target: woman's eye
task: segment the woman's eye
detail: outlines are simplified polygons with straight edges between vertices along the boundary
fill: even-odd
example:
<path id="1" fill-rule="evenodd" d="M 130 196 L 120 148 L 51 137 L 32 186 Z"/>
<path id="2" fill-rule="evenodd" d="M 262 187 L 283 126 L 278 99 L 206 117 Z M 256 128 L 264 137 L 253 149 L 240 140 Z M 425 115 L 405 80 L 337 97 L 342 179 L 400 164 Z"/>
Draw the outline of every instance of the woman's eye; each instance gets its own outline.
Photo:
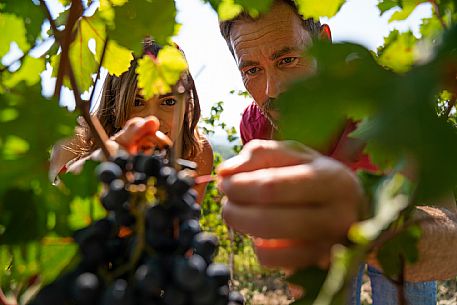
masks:
<path id="1" fill-rule="evenodd" d="M 134 102 L 134 106 L 137 107 L 139 107 L 144 105 L 144 99 L 140 98 L 136 98 Z"/>
<path id="2" fill-rule="evenodd" d="M 170 106 L 174 106 L 176 104 L 176 100 L 173 98 L 168 98 L 164 100 L 163 100 L 161 104 L 163 105 Z"/>
<path id="3" fill-rule="evenodd" d="M 290 64 L 294 62 L 297 58 L 295 57 L 287 57 L 283 59 L 280 62 L 280 64 Z"/>
<path id="4" fill-rule="evenodd" d="M 260 71 L 260 68 L 256 67 L 252 67 L 254 68 L 251 68 L 245 71 L 245 74 L 253 76 L 251 75 L 254 75 Z"/>

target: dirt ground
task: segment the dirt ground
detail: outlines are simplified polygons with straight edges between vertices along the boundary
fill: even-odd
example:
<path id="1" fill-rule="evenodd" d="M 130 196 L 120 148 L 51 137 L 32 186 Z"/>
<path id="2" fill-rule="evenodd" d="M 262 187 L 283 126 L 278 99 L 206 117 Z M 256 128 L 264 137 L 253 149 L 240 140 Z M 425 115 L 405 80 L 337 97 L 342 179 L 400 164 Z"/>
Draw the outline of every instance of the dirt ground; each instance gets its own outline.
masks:
<path id="1" fill-rule="evenodd" d="M 270 287 L 264 286 L 261 291 L 248 291 L 248 289 L 242 289 L 241 291 L 247 298 L 247 305 L 286 305 L 291 304 L 293 300 L 288 291 L 283 286 L 279 289 L 269 289 Z M 439 281 L 437 288 L 437 305 L 457 305 L 457 280 L 450 280 L 448 281 Z M 369 282 L 367 281 L 362 285 L 361 300 L 362 305 L 368 305 L 372 304 L 371 293 L 371 287 Z"/>

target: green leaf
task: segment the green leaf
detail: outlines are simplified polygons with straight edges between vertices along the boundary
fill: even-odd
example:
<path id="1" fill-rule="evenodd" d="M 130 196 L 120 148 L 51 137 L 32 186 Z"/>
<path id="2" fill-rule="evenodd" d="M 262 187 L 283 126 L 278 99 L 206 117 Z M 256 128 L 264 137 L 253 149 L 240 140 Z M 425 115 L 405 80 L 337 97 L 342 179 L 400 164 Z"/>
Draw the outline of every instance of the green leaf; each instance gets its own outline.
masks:
<path id="1" fill-rule="evenodd" d="M 432 40 L 441 35 L 442 33 L 442 26 L 439 20 L 434 16 L 432 17 L 423 19 L 421 24 L 420 27 L 420 31 L 423 39 L 427 39 Z"/>
<path id="2" fill-rule="evenodd" d="M 394 30 L 385 38 L 385 42 L 383 46 L 378 49 L 378 61 L 380 64 L 390 68 L 394 71 L 400 73 L 407 72 L 405 71 L 409 70 L 414 62 L 414 58 L 416 49 L 416 44 L 417 40 L 414 35 L 410 31 L 406 32 L 400 34 L 398 31 Z"/>
<path id="3" fill-rule="evenodd" d="M 112 27 L 114 27 L 114 21 L 115 13 L 113 7 L 114 6 L 121 6 L 125 4 L 128 0 L 100 0 L 100 6 L 99 11 L 100 15 L 104 20 L 106 24 Z"/>
<path id="4" fill-rule="evenodd" d="M 110 74 L 120 76 L 123 72 L 127 71 L 130 66 L 131 60 L 133 60 L 133 55 L 131 51 L 119 45 L 115 41 L 109 40 L 103 63 L 103 67 L 107 69 Z M 96 46 L 96 60 L 99 64 L 106 38 L 106 26 L 98 14 L 96 14 L 90 17 L 83 17 L 81 21 L 81 27 L 84 32 L 95 40 Z"/>
<path id="5" fill-rule="evenodd" d="M 401 1 L 399 0 L 380 0 L 377 5 L 380 11 L 380 15 L 382 15 L 387 11 L 388 11 L 393 8 L 399 6 L 401 6 Z"/>
<path id="6" fill-rule="evenodd" d="M 49 149 L 57 140 L 72 135 L 74 126 L 76 121 L 76 115 L 59 106 L 56 100 L 46 100 L 41 95 L 41 88 L 38 84 L 31 87 L 27 87 L 22 85 L 17 85 L 14 89 L 14 94 L 8 94 L 0 95 L 0 112 L 7 110 L 16 114 L 7 121 L 2 122 L 2 128 L 0 128 L 0 143 L 5 143 L 8 138 L 13 136 L 19 138 L 27 143 L 28 147 L 27 151 L 22 150 L 6 157 L 1 147 L 0 160 L 2 167 L 0 174 L 0 196 L 7 189 L 12 186 L 22 185 L 24 187 L 29 187 L 32 181 L 36 180 L 41 181 L 42 185 L 50 184 L 47 177 L 48 165 Z"/>
<path id="7" fill-rule="evenodd" d="M 4 56 L 10 49 L 10 43 L 15 42 L 22 51 L 27 51 L 30 47 L 29 43 L 27 42 L 25 25 L 23 19 L 11 14 L 0 13 L 0 33 L 3 33 L 0 36 L 0 58 Z"/>
<path id="8" fill-rule="evenodd" d="M 402 8 L 401 10 L 394 13 L 389 20 L 389 22 L 395 21 L 399 21 L 407 19 L 410 15 L 416 8 L 419 4 L 424 3 L 429 1 L 427 0 L 402 0 Z"/>
<path id="9" fill-rule="evenodd" d="M 21 138 L 13 135 L 9 135 L 11 136 L 7 136 L 3 141 L 5 142 L 0 145 L 2 158 L 6 160 L 14 160 L 28 152 L 30 148 L 28 142 Z"/>
<path id="10" fill-rule="evenodd" d="M 298 300 L 292 304 L 297 305 L 303 305 L 312 304 L 319 292 L 321 287 L 324 282 L 327 275 L 328 271 L 315 267 L 309 267 L 309 268 L 298 270 L 294 274 L 287 278 L 287 281 L 293 284 L 299 285 L 305 289 L 304 296 L 299 300 Z"/>
<path id="11" fill-rule="evenodd" d="M 398 277 L 402 269 L 403 263 L 414 263 L 418 260 L 419 256 L 417 244 L 421 236 L 421 228 L 416 224 L 415 226 L 411 226 L 401 232 L 393 238 L 384 243 L 377 253 L 377 258 L 381 265 L 384 275 L 396 278 Z"/>
<path id="12" fill-rule="evenodd" d="M 138 62 L 138 66 L 136 70 L 138 74 L 138 85 L 142 90 L 142 95 L 147 99 L 148 99 L 156 95 L 162 95 L 171 92 L 171 86 L 175 85 L 179 79 L 183 71 L 188 68 L 187 63 L 182 53 L 173 46 L 166 46 L 158 52 L 157 59 L 150 55 L 143 56 Z"/>
<path id="13" fill-rule="evenodd" d="M 352 133 L 373 147 L 378 147 L 388 158 L 397 158 L 388 162 L 394 164 L 403 161 L 414 164 L 418 172 L 417 200 L 432 200 L 453 188 L 457 183 L 457 164 L 448 161 L 454 159 L 457 154 L 457 133 L 455 127 L 437 116 L 434 107 L 437 95 L 441 90 L 452 87 L 455 82 L 455 72 L 444 72 L 457 65 L 457 26 L 443 38 L 443 46 L 435 52 L 437 58 L 425 65 L 414 67 L 407 73 L 400 75 L 384 70 L 374 62 L 368 50 L 351 44 L 342 44 L 326 45 L 318 42 L 310 51 L 318 63 L 318 70 L 316 75 L 297 82 L 278 101 L 282 115 L 280 130 L 283 138 L 296 140 L 326 152 L 333 141 L 333 137 L 337 137 L 341 125 L 349 116 L 360 120 L 364 115 L 370 122 L 363 132 Z"/>
<path id="14" fill-rule="evenodd" d="M 70 205 L 71 209 L 71 213 L 68 218 L 67 221 L 68 226 L 74 231 L 86 227 L 96 220 L 106 217 L 107 212 L 106 211 L 100 202 L 98 198 L 93 196 L 84 198 L 78 197 L 71 201 Z"/>
<path id="15" fill-rule="evenodd" d="M 319 20 L 320 17 L 332 17 L 337 14 L 337 13 L 346 1 L 347 0 L 325 0 L 321 1 L 309 0 L 294 0 L 298 6 L 300 14 L 305 18 L 312 18 L 315 20 Z"/>
<path id="16" fill-rule="evenodd" d="M 234 18 L 240 14 L 243 10 L 243 7 L 240 5 L 235 3 L 234 0 L 222 0 L 220 4 L 218 5 L 217 10 L 220 20 L 229 20 Z"/>
<path id="17" fill-rule="evenodd" d="M 400 214 L 409 204 L 409 193 L 407 190 L 409 187 L 408 181 L 401 175 L 397 174 L 385 180 L 378 186 L 375 194 L 373 203 L 375 207 L 375 216 L 367 220 L 352 225 L 349 231 L 348 236 L 349 239 L 359 244 L 366 244 L 376 239 L 381 233 L 384 230 L 396 220 Z"/>
<path id="18" fill-rule="evenodd" d="M 109 36 L 125 48 L 132 49 L 137 54 L 142 54 L 141 42 L 147 36 L 152 36 L 158 43 L 163 45 L 167 43 L 169 38 L 174 34 L 174 30 L 176 10 L 174 1 L 152 0 L 148 1 L 140 0 L 131 0 L 123 5 L 114 7 L 115 14 L 114 21 L 114 26 L 110 26 Z"/>
<path id="19" fill-rule="evenodd" d="M 30 45 L 34 44 L 36 39 L 39 35 L 41 31 L 41 26 L 44 20 L 43 9 L 39 6 L 34 4 L 34 1 L 30 0 L 25 1 L 11 0 L 2 0 L 3 7 L 0 11 L 13 14 L 20 18 L 24 21 L 24 25 L 27 30 L 27 35 L 26 33 L 27 40 Z M 3 35 L 7 32 L 0 31 Z M 14 31 L 12 34 L 16 34 Z"/>
<path id="20" fill-rule="evenodd" d="M 296 140 L 321 151 L 326 151 L 333 145 L 335 138 L 342 130 L 348 117 L 358 120 L 374 112 L 387 93 L 391 82 L 395 79 L 393 75 L 377 65 L 369 51 L 362 47 L 352 44 L 339 44 L 317 43 L 310 52 L 318 60 L 318 77 L 309 77 L 298 81 L 285 93 L 279 98 L 278 103 L 281 112 L 280 135 L 282 139 Z M 364 78 L 364 82 L 359 81 Z"/>
<path id="21" fill-rule="evenodd" d="M 72 259 L 77 253 L 77 246 L 68 239 L 53 237 L 46 237 L 40 242 L 33 242 L 16 246 L 0 246 L 0 265 L 1 269 L 0 283 L 5 287 L 9 288 L 22 285 L 29 285 L 29 281 L 34 277 L 39 276 L 40 282 L 44 285 L 55 279 L 66 266 L 70 263 Z"/>
<path id="22" fill-rule="evenodd" d="M 95 168 L 99 163 L 91 160 L 87 160 L 84 164 L 84 166 L 81 172 L 77 174 L 69 173 L 62 175 L 61 179 L 65 186 L 65 187 L 69 189 L 73 197 L 77 197 L 76 196 L 84 198 L 89 197 L 93 197 L 97 193 L 99 182 L 95 175 Z"/>
<path id="23" fill-rule="evenodd" d="M 42 58 L 35 58 L 28 56 L 26 56 L 22 63 L 22 64 L 18 71 L 11 73 L 4 78 L 3 83 L 6 87 L 12 88 L 16 86 L 19 82 L 24 81 L 29 86 L 34 85 L 40 81 L 40 74 L 45 68 L 45 60 Z"/>
<path id="24" fill-rule="evenodd" d="M 0 199 L 0 225 L 4 227 L 4 232 L 0 236 L 0 244 L 20 244 L 31 241 L 37 240 L 44 236 L 46 229 L 46 221 L 44 208 L 40 203 L 32 190 L 28 189 L 11 188 L 6 191 Z"/>
<path id="25" fill-rule="evenodd" d="M 41 282 L 45 285 L 50 282 L 57 278 L 62 271 L 72 260 L 78 253 L 78 248 L 77 244 L 73 242 L 68 238 L 53 238 L 49 237 L 51 238 L 46 239 L 41 242 L 40 268 L 39 275 L 40 273 Z"/>
<path id="26" fill-rule="evenodd" d="M 109 73 L 116 76 L 120 76 L 123 72 L 127 71 L 130 66 L 131 61 L 133 60 L 133 56 L 131 51 L 119 45 L 114 41 L 109 41 L 107 48 L 103 65 L 103 67 L 107 69 Z"/>

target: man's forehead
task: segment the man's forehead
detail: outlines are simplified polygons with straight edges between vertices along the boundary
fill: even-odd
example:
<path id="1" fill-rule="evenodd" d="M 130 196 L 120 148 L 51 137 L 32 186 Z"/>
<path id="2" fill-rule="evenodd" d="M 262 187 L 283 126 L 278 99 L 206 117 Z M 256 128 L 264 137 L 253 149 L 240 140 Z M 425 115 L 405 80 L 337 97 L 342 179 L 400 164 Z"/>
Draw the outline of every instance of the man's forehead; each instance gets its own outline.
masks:
<path id="1" fill-rule="evenodd" d="M 312 39 L 308 32 L 300 28 L 293 30 L 280 24 L 272 24 L 266 27 L 252 30 L 245 28 L 241 28 L 231 37 L 233 38 L 231 42 L 237 61 L 244 60 L 255 60 L 259 55 L 273 60 L 281 55 L 296 51 L 301 51 L 312 44 Z"/>
<path id="2" fill-rule="evenodd" d="M 230 35 L 232 47 L 238 57 L 242 56 L 242 54 L 263 52 L 272 53 L 284 48 L 298 48 L 302 49 L 311 43 L 311 37 L 307 31 L 303 28 L 302 19 L 286 4 L 274 5 L 269 13 L 255 20 L 239 20 L 233 24 Z M 263 54 L 269 56 L 272 54 Z"/>

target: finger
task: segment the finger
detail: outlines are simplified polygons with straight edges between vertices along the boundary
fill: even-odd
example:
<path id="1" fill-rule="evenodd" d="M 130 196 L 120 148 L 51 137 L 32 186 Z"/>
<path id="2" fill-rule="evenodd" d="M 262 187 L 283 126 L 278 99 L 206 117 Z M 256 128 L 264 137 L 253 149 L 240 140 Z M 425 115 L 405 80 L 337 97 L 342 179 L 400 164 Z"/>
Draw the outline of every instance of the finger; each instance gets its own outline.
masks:
<path id="1" fill-rule="evenodd" d="M 128 150 L 131 154 L 137 153 L 138 148 L 138 144 L 141 139 L 147 136 L 155 136 L 155 134 L 158 130 L 160 124 L 157 118 L 153 116 L 148 116 L 150 117 L 142 118 L 136 117 L 127 121 L 123 129 L 119 132 L 112 138 L 122 146 Z"/>
<path id="2" fill-rule="evenodd" d="M 168 136 L 163 133 L 159 131 L 158 131 L 153 135 L 147 135 L 140 139 L 139 139 L 137 143 L 131 145 L 131 150 L 141 151 L 146 154 L 153 153 L 154 149 L 158 147 L 160 149 L 166 149 L 173 146 L 173 144 L 171 140 Z"/>
<path id="3" fill-rule="evenodd" d="M 339 208 L 331 206 L 288 208 L 281 207 L 277 208 L 240 205 L 227 202 L 223 207 L 222 215 L 227 225 L 240 232 L 248 234 L 257 237 L 271 239 L 297 239 L 311 241 L 321 240 L 323 239 L 335 242 L 344 241 L 350 225 L 356 221 L 356 213 L 345 212 L 348 208 L 342 203 Z"/>
<path id="4" fill-rule="evenodd" d="M 253 140 L 246 145 L 239 155 L 228 160 L 221 164 L 217 169 L 218 175 L 223 176 L 232 175 L 236 173 L 257 170 L 257 169 L 288 166 L 300 163 L 305 163 L 310 162 L 319 155 L 319 153 L 296 142 L 290 141 L 279 142 L 277 141 Z"/>
<path id="5" fill-rule="evenodd" d="M 131 138 L 133 142 L 137 142 L 142 138 L 148 136 L 154 136 L 157 131 L 158 131 L 160 124 L 157 118 L 153 116 L 148 116 L 150 117 L 145 118 L 143 122 L 139 124 L 130 130 L 132 138 Z"/>
<path id="6" fill-rule="evenodd" d="M 304 267 L 315 265 L 320 265 L 323 258 L 328 258 L 330 255 L 331 243 L 317 242 L 319 243 L 311 243 L 299 245 L 299 244 L 284 248 L 268 248 L 260 247 L 256 245 L 255 250 L 257 256 L 261 264 L 270 267 L 281 267 L 294 269 Z"/>
<path id="7" fill-rule="evenodd" d="M 320 203 L 328 200 L 341 191 L 351 191 L 342 189 L 346 185 L 341 183 L 339 177 L 333 177 L 324 169 L 311 163 L 277 168 L 263 169 L 245 173 L 241 173 L 222 178 L 219 182 L 219 187 L 227 196 L 232 201 L 247 204 L 257 204 L 268 205 L 279 204 L 284 205 L 311 204 Z M 332 192 L 327 191 L 331 188 Z"/>
<path id="8" fill-rule="evenodd" d="M 154 135 L 155 142 L 159 145 L 159 148 L 164 149 L 168 148 L 173 146 L 173 143 L 169 137 L 165 134 L 160 131 L 157 131 Z"/>

